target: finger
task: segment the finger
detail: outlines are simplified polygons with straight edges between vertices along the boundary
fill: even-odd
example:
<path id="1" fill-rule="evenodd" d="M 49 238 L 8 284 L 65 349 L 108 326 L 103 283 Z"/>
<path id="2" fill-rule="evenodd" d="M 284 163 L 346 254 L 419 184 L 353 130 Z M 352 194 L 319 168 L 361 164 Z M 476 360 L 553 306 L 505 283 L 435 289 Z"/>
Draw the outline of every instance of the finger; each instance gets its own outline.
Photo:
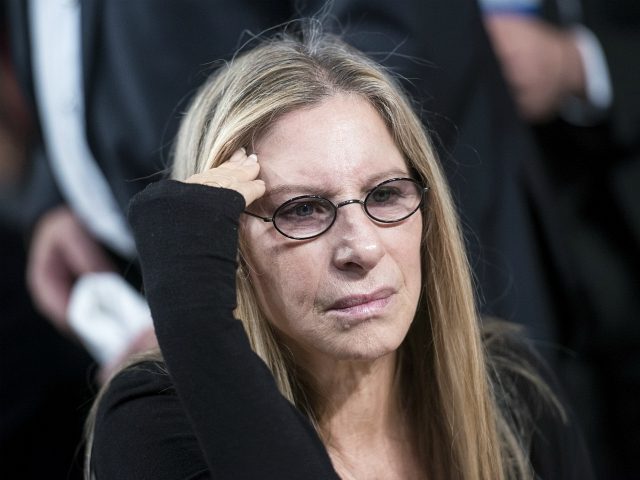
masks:
<path id="1" fill-rule="evenodd" d="M 62 278 L 49 278 L 47 282 L 42 285 L 39 290 L 39 309 L 51 322 L 57 329 L 63 332 L 71 332 L 71 328 L 68 322 L 67 312 L 70 299 L 72 284 L 70 277 Z"/>
<path id="2" fill-rule="evenodd" d="M 236 150 L 232 155 L 227 161 L 222 163 L 238 163 L 242 161 L 246 158 L 246 150 L 243 148 L 239 148 L 241 149 Z"/>
<path id="3" fill-rule="evenodd" d="M 241 169 L 257 164 L 257 154 L 253 153 L 250 155 L 246 156 L 240 156 L 236 157 L 231 161 L 221 164 L 219 167 L 211 169 L 207 171 L 215 171 L 218 169 L 230 169 L 234 170 Z"/>
<path id="4" fill-rule="evenodd" d="M 256 200 L 264 195 L 266 188 L 265 181 L 258 179 L 254 180 L 237 184 L 235 190 L 237 191 L 244 197 L 246 206 L 248 206 Z"/>
<path id="5" fill-rule="evenodd" d="M 38 310 L 58 328 L 64 331 L 68 330 L 66 323 L 66 312 L 73 280 L 72 275 L 58 253 L 54 250 L 50 250 L 47 245 L 40 245 L 30 256 L 27 273 L 27 283 L 34 303 Z"/>
<path id="6" fill-rule="evenodd" d="M 216 169 L 212 169 L 202 173 L 207 176 L 214 176 L 218 174 L 229 175 L 241 181 L 246 181 L 255 179 L 258 175 L 260 170 L 260 166 L 257 161 L 254 153 L 239 162 L 231 164 L 224 164 Z"/>
<path id="7" fill-rule="evenodd" d="M 233 163 L 225 163 L 220 166 L 192 176 L 185 181 L 188 183 L 198 183 L 211 186 L 225 188 L 233 188 L 234 183 L 254 180 L 258 176 L 260 169 L 256 156 L 253 154 L 244 159 Z"/>
<path id="8" fill-rule="evenodd" d="M 36 308 L 57 327 L 63 330 L 67 330 L 65 323 L 69 294 L 73 281 L 73 276 L 58 249 L 58 243 L 56 239 L 59 225 L 66 225 L 66 218 L 70 213 L 67 208 L 60 207 L 49 212 L 42 217 L 37 224 L 29 251 L 26 273 L 27 286 Z"/>
<path id="9" fill-rule="evenodd" d="M 220 188 L 231 188 L 240 181 L 233 175 L 225 175 L 224 172 L 217 171 L 212 174 L 206 175 L 202 175 L 199 183 L 201 183 L 208 186 Z"/>
<path id="10" fill-rule="evenodd" d="M 55 327 L 62 331 L 70 331 L 67 321 L 66 313 L 69 301 L 71 288 L 71 283 L 62 279 L 56 279 L 48 279 L 42 282 L 38 281 L 34 282 L 34 288 L 31 292 L 37 292 L 33 297 L 34 303 L 38 310 L 40 312 L 53 323 Z"/>
<path id="11" fill-rule="evenodd" d="M 251 180 L 255 178 L 259 171 L 259 167 L 256 167 L 257 163 L 257 155 L 253 154 L 246 156 L 238 154 L 239 150 L 229 161 L 225 162 L 218 166 L 193 175 L 185 180 L 186 183 L 206 183 L 207 179 L 212 179 L 221 174 L 227 176 L 234 176 L 239 175 L 239 180 Z"/>
<path id="12" fill-rule="evenodd" d="M 234 190 L 241 194 L 244 197 L 246 205 L 250 204 L 258 198 L 264 195 L 266 187 L 264 181 L 260 179 L 253 179 L 241 181 L 236 178 L 221 175 L 217 175 L 209 178 L 203 179 L 202 184 L 213 187 Z"/>
<path id="13" fill-rule="evenodd" d="M 84 228 L 74 217 L 72 222 L 68 226 L 67 231 L 59 235 L 57 243 L 57 247 L 63 256 L 71 272 L 77 277 L 86 273 L 104 271 L 115 271 L 115 267 L 106 254 L 101 246 Z"/>
<path id="14" fill-rule="evenodd" d="M 255 153 L 251 153 L 253 154 L 248 155 L 245 160 L 244 163 L 246 164 L 250 164 L 257 163 L 257 154 Z"/>

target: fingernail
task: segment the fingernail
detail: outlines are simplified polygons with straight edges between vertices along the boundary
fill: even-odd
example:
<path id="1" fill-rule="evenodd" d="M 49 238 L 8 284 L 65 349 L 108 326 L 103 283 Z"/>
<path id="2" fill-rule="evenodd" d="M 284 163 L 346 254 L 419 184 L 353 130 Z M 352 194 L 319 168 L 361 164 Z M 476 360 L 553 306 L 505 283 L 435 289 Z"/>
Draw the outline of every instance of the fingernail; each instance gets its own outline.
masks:
<path id="1" fill-rule="evenodd" d="M 253 153 L 247 157 L 247 161 L 253 163 L 257 162 L 257 155 L 254 153 Z"/>

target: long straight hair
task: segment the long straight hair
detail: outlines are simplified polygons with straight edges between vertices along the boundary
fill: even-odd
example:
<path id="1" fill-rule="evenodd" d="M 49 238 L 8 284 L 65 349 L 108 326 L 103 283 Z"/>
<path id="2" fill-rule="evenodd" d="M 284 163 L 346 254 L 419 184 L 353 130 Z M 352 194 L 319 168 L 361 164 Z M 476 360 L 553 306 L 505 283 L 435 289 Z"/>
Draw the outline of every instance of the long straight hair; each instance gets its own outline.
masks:
<path id="1" fill-rule="evenodd" d="M 399 376 L 410 424 L 414 426 L 418 453 L 429 478 L 479 480 L 532 479 L 525 442 L 511 419 L 518 413 L 499 408 L 490 375 L 491 362 L 483 346 L 469 268 L 455 210 L 445 181 L 428 136 L 397 81 L 379 65 L 347 45 L 337 37 L 323 33 L 321 25 L 312 19 L 295 34 L 283 33 L 238 56 L 215 72 L 196 95 L 181 125 L 174 148 L 173 178 L 181 180 L 222 163 L 241 147 L 252 145 L 281 116 L 296 109 L 310 108 L 337 94 L 357 95 L 374 107 L 384 121 L 413 174 L 430 188 L 424 212 L 421 250 L 422 272 L 422 291 L 415 318 L 399 352 Z M 248 274 L 247 246 L 240 231 L 236 318 L 242 321 L 252 347 L 270 369 L 282 394 L 315 422 L 320 402 L 289 352 L 282 344 L 262 312 Z"/>

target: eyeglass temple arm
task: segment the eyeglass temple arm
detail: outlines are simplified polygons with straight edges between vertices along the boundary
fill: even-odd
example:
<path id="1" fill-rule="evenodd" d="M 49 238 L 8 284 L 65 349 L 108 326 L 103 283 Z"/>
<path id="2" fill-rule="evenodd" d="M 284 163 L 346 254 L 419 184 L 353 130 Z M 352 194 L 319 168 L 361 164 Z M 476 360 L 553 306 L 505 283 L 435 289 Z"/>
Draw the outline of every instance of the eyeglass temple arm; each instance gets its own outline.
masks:
<path id="1" fill-rule="evenodd" d="M 243 213 L 244 213 L 249 215 L 260 219 L 264 221 L 265 222 L 273 222 L 273 217 L 264 217 L 246 210 L 245 209 Z"/>

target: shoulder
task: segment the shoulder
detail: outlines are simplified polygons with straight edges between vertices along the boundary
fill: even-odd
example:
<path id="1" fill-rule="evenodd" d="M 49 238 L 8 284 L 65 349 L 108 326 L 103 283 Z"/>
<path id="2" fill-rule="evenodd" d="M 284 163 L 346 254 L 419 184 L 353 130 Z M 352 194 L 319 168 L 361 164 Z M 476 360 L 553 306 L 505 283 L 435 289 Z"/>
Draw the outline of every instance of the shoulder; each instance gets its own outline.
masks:
<path id="1" fill-rule="evenodd" d="M 133 364 L 122 370 L 110 380 L 108 387 L 103 393 L 103 402 L 112 397 L 117 397 L 121 394 L 132 389 L 142 392 L 152 392 L 157 389 L 161 389 L 168 393 L 172 388 L 172 383 L 167 370 L 163 362 L 159 360 L 147 360 Z"/>
<path id="2" fill-rule="evenodd" d="M 560 384 L 552 368 L 537 351 L 533 344 L 524 337 L 517 327 L 498 322 L 484 329 L 484 341 L 489 361 L 489 370 L 496 400 L 505 418 L 511 425 L 523 446 L 529 450 L 529 457 L 537 478 L 546 479 L 588 480 L 593 478 L 590 459 L 579 427 L 566 400 Z"/>
<path id="3" fill-rule="evenodd" d="M 207 467 L 188 419 L 181 405 L 167 371 L 162 363 L 146 361 L 129 367 L 114 377 L 100 398 L 96 414 L 91 459 L 92 470 L 98 480 L 152 478 L 157 479 L 186 478 L 207 472 Z"/>

